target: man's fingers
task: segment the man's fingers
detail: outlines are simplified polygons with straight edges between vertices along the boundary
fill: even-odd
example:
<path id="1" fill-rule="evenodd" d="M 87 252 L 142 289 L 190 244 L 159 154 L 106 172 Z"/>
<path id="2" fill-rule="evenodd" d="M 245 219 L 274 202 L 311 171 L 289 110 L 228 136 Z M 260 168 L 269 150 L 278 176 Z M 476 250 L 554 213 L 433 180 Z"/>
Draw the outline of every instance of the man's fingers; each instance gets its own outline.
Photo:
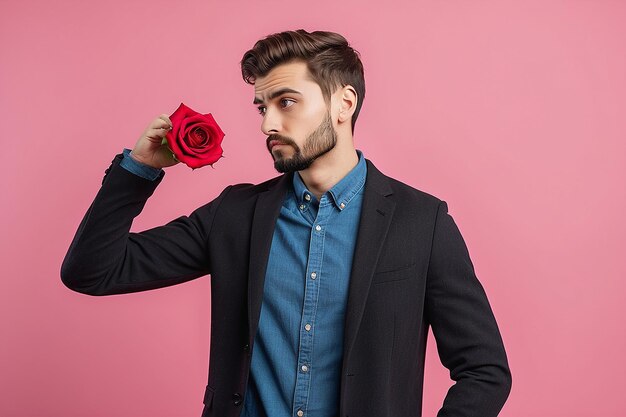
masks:
<path id="1" fill-rule="evenodd" d="M 146 132 L 146 137 L 156 139 L 163 140 L 161 139 L 165 138 L 169 130 L 168 128 L 149 128 Z"/>
<path id="2" fill-rule="evenodd" d="M 168 115 L 166 114 L 161 114 L 159 117 L 159 119 L 164 120 L 167 124 L 167 126 L 165 127 L 171 128 L 173 125 Z"/>
<path id="3" fill-rule="evenodd" d="M 161 115 L 161 116 L 153 120 L 148 129 L 163 129 L 168 130 L 172 126 L 170 121 L 169 120 L 166 115 Z M 167 120 L 162 118 L 165 117 L 167 118 Z"/>
<path id="4" fill-rule="evenodd" d="M 166 114 L 162 114 L 153 120 L 148 127 L 145 132 L 145 136 L 155 141 L 157 140 L 161 140 L 166 137 L 172 126 L 171 121 Z"/>

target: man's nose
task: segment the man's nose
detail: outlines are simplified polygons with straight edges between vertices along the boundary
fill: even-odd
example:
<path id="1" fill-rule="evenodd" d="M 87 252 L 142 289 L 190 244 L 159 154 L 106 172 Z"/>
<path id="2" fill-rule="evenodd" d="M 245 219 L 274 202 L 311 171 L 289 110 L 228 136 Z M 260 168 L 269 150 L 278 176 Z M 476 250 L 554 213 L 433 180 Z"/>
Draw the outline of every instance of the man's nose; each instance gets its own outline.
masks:
<path id="1" fill-rule="evenodd" d="M 269 108 L 266 108 L 264 117 L 261 124 L 261 128 L 262 132 L 266 135 L 277 133 L 281 131 L 281 123 L 279 115 L 277 114 Z"/>

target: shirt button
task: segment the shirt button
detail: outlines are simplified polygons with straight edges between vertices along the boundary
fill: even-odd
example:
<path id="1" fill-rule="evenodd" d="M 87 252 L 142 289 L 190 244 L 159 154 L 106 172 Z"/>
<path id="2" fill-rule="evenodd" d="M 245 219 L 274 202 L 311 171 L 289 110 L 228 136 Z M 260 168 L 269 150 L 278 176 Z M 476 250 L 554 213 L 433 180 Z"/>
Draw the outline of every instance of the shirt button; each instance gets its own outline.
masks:
<path id="1" fill-rule="evenodd" d="M 345 204 L 343 203 L 341 203 L 340 206 L 341 209 L 345 208 Z"/>
<path id="2" fill-rule="evenodd" d="M 302 364 L 301 369 L 303 372 L 307 372 L 308 371 L 308 367 L 307 365 L 303 365 Z"/>
<path id="3" fill-rule="evenodd" d="M 304 195 L 305 200 L 310 201 L 311 197 L 309 194 L 305 194 L 305 197 Z"/>
<path id="4" fill-rule="evenodd" d="M 299 206 L 300 210 L 304 210 L 305 206 L 305 204 L 304 206 L 303 204 Z"/>
<path id="5" fill-rule="evenodd" d="M 318 225 L 314 228 L 318 231 L 322 230 L 321 229 L 321 226 L 319 225 Z"/>
<path id="6" fill-rule="evenodd" d="M 317 275 L 316 272 L 312 272 L 310 276 L 311 276 L 312 279 L 315 279 Z"/>
<path id="7" fill-rule="evenodd" d="M 298 410 L 296 414 L 297 414 L 298 417 L 303 417 L 304 413 L 302 410 Z"/>
<path id="8" fill-rule="evenodd" d="M 307 323 L 305 326 L 305 330 L 308 331 L 312 330 L 311 329 L 311 325 Z"/>

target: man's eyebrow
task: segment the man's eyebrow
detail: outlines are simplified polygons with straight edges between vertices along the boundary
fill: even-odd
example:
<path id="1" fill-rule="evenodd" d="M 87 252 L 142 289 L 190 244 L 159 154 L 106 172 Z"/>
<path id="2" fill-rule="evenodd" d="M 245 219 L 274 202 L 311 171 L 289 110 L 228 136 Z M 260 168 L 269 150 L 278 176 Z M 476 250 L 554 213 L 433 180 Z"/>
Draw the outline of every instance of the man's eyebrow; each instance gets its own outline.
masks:
<path id="1" fill-rule="evenodd" d="M 289 93 L 303 95 L 300 92 L 290 88 L 282 88 L 282 89 L 275 91 L 270 94 L 269 99 L 270 101 L 279 96 L 286 93 Z M 261 99 L 255 96 L 253 103 L 254 104 L 261 104 L 265 102 Z"/>

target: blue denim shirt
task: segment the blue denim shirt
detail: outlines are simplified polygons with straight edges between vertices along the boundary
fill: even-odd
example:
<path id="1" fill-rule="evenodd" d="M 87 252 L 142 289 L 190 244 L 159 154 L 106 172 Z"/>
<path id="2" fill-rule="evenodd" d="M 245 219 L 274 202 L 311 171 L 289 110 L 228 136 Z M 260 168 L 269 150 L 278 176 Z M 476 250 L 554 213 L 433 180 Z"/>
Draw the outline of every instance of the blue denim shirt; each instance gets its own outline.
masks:
<path id="1" fill-rule="evenodd" d="M 349 173 L 318 200 L 306 187 L 298 172 L 293 177 L 293 189 L 288 190 L 275 228 L 266 273 L 259 325 L 255 339 L 249 381 L 244 402 L 243 417 L 330 417 L 338 415 L 340 374 L 342 363 L 344 320 L 347 301 L 349 280 L 361 210 L 367 167 L 362 151 L 356 150 L 360 161 Z M 143 166 L 130 158 L 125 148 L 125 156 L 120 165 L 148 179 L 156 178 L 161 170 Z"/>
<path id="2" fill-rule="evenodd" d="M 134 160 L 130 155 L 131 149 L 123 148 L 123 157 L 120 163 L 121 166 L 131 172 L 144 178 L 151 180 L 155 180 L 160 174 L 163 170 L 146 165 Z"/>

